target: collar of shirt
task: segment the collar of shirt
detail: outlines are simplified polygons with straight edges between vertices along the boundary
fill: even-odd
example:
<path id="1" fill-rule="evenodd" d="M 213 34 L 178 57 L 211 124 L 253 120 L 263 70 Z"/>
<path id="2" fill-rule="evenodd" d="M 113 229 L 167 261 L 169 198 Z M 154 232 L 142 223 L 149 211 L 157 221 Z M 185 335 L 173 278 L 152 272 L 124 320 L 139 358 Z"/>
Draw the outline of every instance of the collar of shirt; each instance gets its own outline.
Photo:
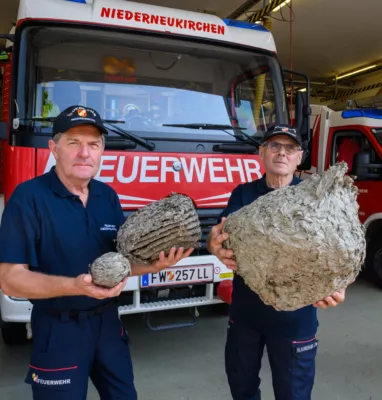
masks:
<path id="1" fill-rule="evenodd" d="M 53 166 L 49 172 L 48 174 L 51 188 L 57 194 L 62 197 L 73 197 L 74 195 L 73 193 L 68 190 L 58 177 L 55 171 L 55 166 Z M 91 179 L 89 183 L 89 196 L 97 196 L 101 195 L 101 191 L 96 182 L 92 179 Z"/>
<path id="2" fill-rule="evenodd" d="M 259 183 L 258 190 L 261 194 L 265 194 L 270 192 L 274 190 L 273 188 L 268 187 L 267 183 L 266 182 L 266 173 L 264 173 L 262 177 L 262 178 L 259 179 Z M 289 186 L 297 185 L 301 181 L 298 177 L 294 176 Z"/>

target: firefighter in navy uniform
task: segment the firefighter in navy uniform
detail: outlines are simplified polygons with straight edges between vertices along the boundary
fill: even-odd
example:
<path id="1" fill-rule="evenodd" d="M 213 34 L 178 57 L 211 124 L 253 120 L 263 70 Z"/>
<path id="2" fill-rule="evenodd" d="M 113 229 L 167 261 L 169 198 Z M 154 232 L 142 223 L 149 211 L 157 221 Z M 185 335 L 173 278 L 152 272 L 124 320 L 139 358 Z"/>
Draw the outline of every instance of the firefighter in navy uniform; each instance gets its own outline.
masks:
<path id="1" fill-rule="evenodd" d="M 290 312 L 277 311 L 272 307 L 263 303 L 257 294 L 249 289 L 242 278 L 235 273 L 231 290 L 222 293 L 227 299 L 231 298 L 230 312 L 225 353 L 225 367 L 233 400 L 261 400 L 259 375 L 264 348 L 266 345 L 272 373 L 273 387 L 276 400 L 310 400 L 315 376 L 315 360 L 318 342 L 316 336 L 318 326 L 317 307 L 326 308 L 344 302 L 345 291 L 337 292 L 313 305 Z M 301 180 L 293 175 L 302 158 L 302 139 L 294 127 L 286 125 L 278 125 L 270 128 L 266 133 L 259 153 L 265 168 L 265 173 L 261 179 L 240 185 L 233 190 L 226 209 L 222 213 L 220 223 L 212 228 L 207 240 L 209 251 L 216 256 L 228 267 L 234 270 L 238 267 L 233 259 L 233 250 L 225 250 L 222 246 L 223 241 L 228 238 L 228 234 L 222 232 L 225 219 L 228 215 L 251 203 L 261 196 L 276 189 L 290 185 L 297 185 Z"/>
<path id="2" fill-rule="evenodd" d="M 48 173 L 20 184 L 13 193 L 4 210 L 0 230 L 0 281 L 5 295 L 29 299 L 33 304 L 31 319 L 34 342 L 26 382 L 32 385 L 33 399 L 82 400 L 87 398 L 88 378 L 92 380 L 102 400 L 137 400 L 127 334 L 120 322 L 116 300 L 126 283 L 126 279 L 112 289 L 102 288 L 94 285 L 88 272 L 89 265 L 102 254 L 116 250 L 115 241 L 118 228 L 124 223 L 124 217 L 117 194 L 110 186 L 93 179 L 99 168 L 107 132 L 97 112 L 89 107 L 72 106 L 61 113 L 54 122 L 53 139 L 49 141 L 49 146 L 56 160 L 56 165 Z M 167 257 L 161 252 L 159 259 L 150 266 L 132 265 L 132 275 L 157 272 L 174 264 L 191 253 L 192 249 L 185 250 L 181 248 L 171 250 Z"/>

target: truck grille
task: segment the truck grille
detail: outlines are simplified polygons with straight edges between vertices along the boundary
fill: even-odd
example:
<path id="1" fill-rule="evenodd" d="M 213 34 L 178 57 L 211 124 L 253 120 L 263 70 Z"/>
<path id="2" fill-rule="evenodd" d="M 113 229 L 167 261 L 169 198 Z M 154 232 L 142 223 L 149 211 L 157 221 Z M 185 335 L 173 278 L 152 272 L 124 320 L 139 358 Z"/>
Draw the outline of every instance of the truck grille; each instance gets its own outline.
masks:
<path id="1" fill-rule="evenodd" d="M 201 246 L 198 250 L 197 248 L 192 255 L 205 255 L 209 254 L 206 248 L 206 242 L 207 236 L 210 231 L 212 227 L 218 223 L 218 219 L 222 210 L 220 209 L 199 209 L 197 210 L 201 226 L 202 231 L 202 235 Z"/>

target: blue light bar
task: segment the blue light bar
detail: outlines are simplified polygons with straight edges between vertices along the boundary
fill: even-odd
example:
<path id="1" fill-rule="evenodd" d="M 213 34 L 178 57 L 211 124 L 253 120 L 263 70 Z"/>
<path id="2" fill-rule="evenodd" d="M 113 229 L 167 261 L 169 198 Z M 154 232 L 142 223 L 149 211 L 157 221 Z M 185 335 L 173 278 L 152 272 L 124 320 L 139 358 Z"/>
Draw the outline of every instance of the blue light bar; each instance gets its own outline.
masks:
<path id="1" fill-rule="evenodd" d="M 366 109 L 358 109 L 344 110 L 341 115 L 343 119 L 364 117 L 378 119 L 382 119 L 382 109 L 368 108 L 364 108 Z"/>
<path id="2" fill-rule="evenodd" d="M 89 2 L 86 0 L 67 0 L 65 1 L 69 1 L 77 3 L 87 4 Z"/>
<path id="3" fill-rule="evenodd" d="M 228 19 L 223 19 L 223 20 L 227 26 L 230 26 L 238 28 L 254 30 L 259 31 L 270 32 L 263 25 L 249 22 L 240 20 Z"/>

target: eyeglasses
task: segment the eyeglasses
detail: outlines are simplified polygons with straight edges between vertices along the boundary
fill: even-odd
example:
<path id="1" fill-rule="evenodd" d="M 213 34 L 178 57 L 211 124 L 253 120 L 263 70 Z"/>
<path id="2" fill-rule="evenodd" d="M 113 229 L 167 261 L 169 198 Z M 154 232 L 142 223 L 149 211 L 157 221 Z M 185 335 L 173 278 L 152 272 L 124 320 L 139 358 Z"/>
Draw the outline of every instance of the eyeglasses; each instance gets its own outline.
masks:
<path id="1" fill-rule="evenodd" d="M 267 146 L 271 151 L 272 153 L 276 153 L 280 151 L 283 146 L 285 149 L 286 154 L 291 155 L 301 150 L 300 146 L 299 146 L 295 144 L 285 144 L 274 141 L 269 141 L 271 142 L 264 143 L 263 146 Z"/>

